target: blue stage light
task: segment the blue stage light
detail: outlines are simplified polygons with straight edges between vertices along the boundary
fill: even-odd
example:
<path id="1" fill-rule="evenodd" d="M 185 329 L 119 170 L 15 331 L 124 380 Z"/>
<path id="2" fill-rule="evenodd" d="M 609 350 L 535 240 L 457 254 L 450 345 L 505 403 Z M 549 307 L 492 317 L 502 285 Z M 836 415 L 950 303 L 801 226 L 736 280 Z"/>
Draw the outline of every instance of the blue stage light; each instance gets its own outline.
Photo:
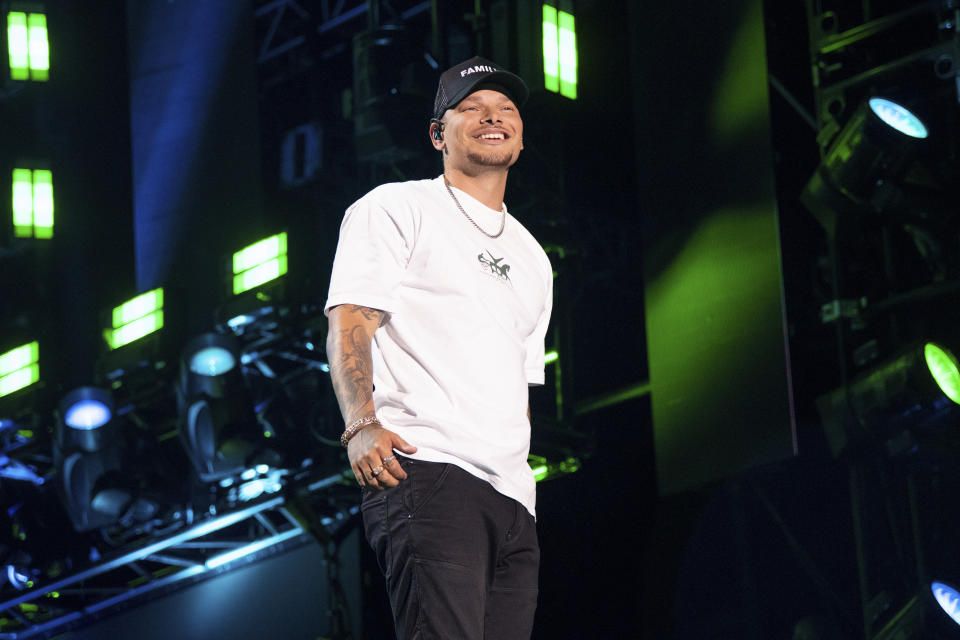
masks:
<path id="1" fill-rule="evenodd" d="M 191 371 L 197 374 L 207 376 L 219 376 L 233 369 L 236 365 L 236 360 L 232 353 L 226 348 L 219 346 L 208 346 L 199 350 L 191 356 L 189 367 Z"/>
<path id="2" fill-rule="evenodd" d="M 907 109 L 898 104 L 886 99 L 874 97 L 869 100 L 869 106 L 874 113 L 887 124 L 904 134 L 914 138 L 924 139 L 928 137 L 928 131 L 923 122 Z"/>
<path id="3" fill-rule="evenodd" d="M 82 431 L 90 431 L 98 429 L 109 423 L 113 416 L 113 399 L 108 391 L 94 387 L 78 387 L 67 394 L 61 400 L 60 407 L 64 424 L 72 429 Z"/>
<path id="4" fill-rule="evenodd" d="M 85 430 L 95 429 L 104 425 L 111 419 L 112 413 L 109 407 L 101 401 L 93 399 L 82 399 L 71 406 L 67 409 L 64 418 L 64 422 L 71 428 Z"/>
<path id="5" fill-rule="evenodd" d="M 931 583 L 931 590 L 936 601 L 946 614 L 955 622 L 960 626 L 960 592 L 952 586 L 942 582 L 935 581 Z"/>

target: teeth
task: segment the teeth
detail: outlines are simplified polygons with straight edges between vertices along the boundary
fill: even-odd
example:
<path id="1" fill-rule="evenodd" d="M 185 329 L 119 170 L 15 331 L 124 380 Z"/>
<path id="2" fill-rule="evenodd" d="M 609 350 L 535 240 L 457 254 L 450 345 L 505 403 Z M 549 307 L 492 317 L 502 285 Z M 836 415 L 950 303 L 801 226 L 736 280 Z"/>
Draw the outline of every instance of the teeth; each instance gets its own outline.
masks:
<path id="1" fill-rule="evenodd" d="M 480 137 L 483 139 L 504 139 L 504 135 L 499 133 L 495 133 L 497 134 L 482 134 Z"/>

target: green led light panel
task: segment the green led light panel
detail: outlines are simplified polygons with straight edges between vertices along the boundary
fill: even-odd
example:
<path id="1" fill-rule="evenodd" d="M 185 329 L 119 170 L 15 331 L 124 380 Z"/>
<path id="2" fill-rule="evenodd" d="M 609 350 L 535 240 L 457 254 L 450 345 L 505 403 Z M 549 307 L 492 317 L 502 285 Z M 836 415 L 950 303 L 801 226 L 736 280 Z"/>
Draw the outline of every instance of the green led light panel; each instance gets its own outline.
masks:
<path id="1" fill-rule="evenodd" d="M 549 468 L 545 465 L 540 465 L 535 467 L 532 467 L 532 471 L 534 476 L 535 482 L 539 482 L 543 480 L 547 477 L 549 472 Z"/>
<path id="2" fill-rule="evenodd" d="M 164 326 L 164 317 L 162 308 L 164 303 L 163 288 L 158 288 L 140 295 L 113 309 L 112 317 L 112 328 L 104 330 L 104 337 L 111 349 L 116 349 L 137 340 L 158 330 Z"/>
<path id="3" fill-rule="evenodd" d="M 11 79 L 25 81 L 30 80 L 42 82 L 48 80 L 50 66 L 48 33 L 45 15 L 41 13 L 9 12 L 7 16 L 7 31 L 8 53 Z"/>
<path id="4" fill-rule="evenodd" d="M 49 239 L 53 237 L 54 227 L 54 202 L 52 176 L 51 171 L 40 169 L 34 170 L 19 168 L 13 170 L 12 176 L 13 225 L 15 237 Z"/>
<path id="5" fill-rule="evenodd" d="M 544 3 L 542 27 L 543 34 L 544 76 L 545 88 L 571 99 L 577 99 L 577 74 L 578 58 L 576 41 L 575 20 L 573 14 L 563 11 L 559 11 L 553 6 Z"/>
<path id="6" fill-rule="evenodd" d="M 161 287 L 144 293 L 117 307 L 113 311 L 112 322 L 114 330 L 119 328 L 153 312 L 162 309 L 163 305 L 163 291 Z"/>
<path id="7" fill-rule="evenodd" d="M 275 279 L 287 273 L 288 266 L 287 255 L 287 233 L 283 232 L 255 243 L 233 254 L 233 293 L 236 295 Z"/>
<path id="8" fill-rule="evenodd" d="M 557 361 L 559 356 L 557 351 L 553 350 L 554 351 L 549 351 L 545 353 L 545 357 L 544 362 L 545 364 L 549 364 Z"/>
<path id="9" fill-rule="evenodd" d="M 0 397 L 5 396 L 33 384 L 39 380 L 39 355 L 38 342 L 34 341 L 0 355 Z"/>

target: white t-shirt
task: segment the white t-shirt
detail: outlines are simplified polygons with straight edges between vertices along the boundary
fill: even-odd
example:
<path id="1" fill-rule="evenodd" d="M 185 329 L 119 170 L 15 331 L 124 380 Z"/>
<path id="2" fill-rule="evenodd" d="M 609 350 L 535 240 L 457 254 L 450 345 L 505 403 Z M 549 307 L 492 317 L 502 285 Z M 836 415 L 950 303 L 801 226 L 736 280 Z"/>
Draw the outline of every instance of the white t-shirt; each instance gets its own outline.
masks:
<path id="1" fill-rule="evenodd" d="M 419 449 L 412 458 L 454 464 L 489 483 L 498 491 L 520 502 L 535 516 L 535 482 L 527 461 L 530 439 L 527 386 L 544 383 L 544 340 L 552 304 L 552 267 L 543 249 L 526 229 L 508 213 L 493 210 L 456 188 L 456 197 L 473 220 L 489 233 L 496 233 L 505 215 L 505 228 L 500 236 L 492 239 L 479 231 L 457 208 L 440 175 L 437 179 L 385 184 L 368 193 L 348 209 L 342 223 L 325 312 L 338 304 L 354 304 L 381 310 L 388 315 L 373 337 L 374 403 L 380 422 Z"/>

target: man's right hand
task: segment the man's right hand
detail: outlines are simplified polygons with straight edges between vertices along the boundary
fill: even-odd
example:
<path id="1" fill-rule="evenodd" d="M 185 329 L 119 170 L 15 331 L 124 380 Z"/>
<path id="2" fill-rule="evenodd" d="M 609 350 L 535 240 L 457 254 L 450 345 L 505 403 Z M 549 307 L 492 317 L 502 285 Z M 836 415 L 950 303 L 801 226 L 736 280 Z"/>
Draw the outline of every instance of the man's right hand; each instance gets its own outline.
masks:
<path id="1" fill-rule="evenodd" d="M 417 451 L 416 447 L 408 443 L 397 434 L 375 423 L 361 429 L 350 439 L 347 449 L 349 461 L 359 484 L 374 490 L 381 490 L 398 485 L 407 475 L 395 457 L 394 450 L 411 455 Z"/>

